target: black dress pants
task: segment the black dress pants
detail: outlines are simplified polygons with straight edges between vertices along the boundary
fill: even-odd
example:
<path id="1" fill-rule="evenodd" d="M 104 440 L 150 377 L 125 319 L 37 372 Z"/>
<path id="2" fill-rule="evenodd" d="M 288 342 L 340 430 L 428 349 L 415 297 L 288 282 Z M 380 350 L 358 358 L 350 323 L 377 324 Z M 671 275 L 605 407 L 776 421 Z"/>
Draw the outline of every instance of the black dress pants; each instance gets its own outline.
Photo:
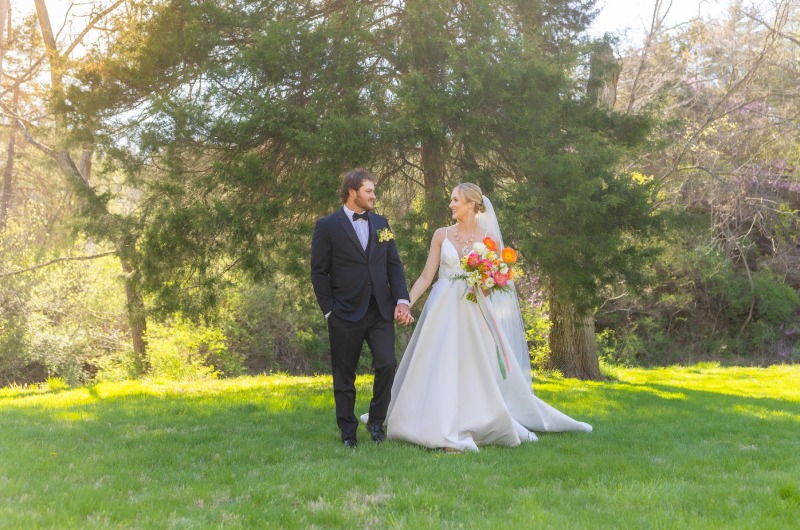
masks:
<path id="1" fill-rule="evenodd" d="M 328 318 L 328 328 L 331 353 L 333 384 L 337 423 L 341 431 L 342 440 L 349 438 L 356 438 L 358 420 L 354 412 L 356 397 L 355 380 L 356 372 L 364 341 L 366 341 L 371 352 L 374 376 L 373 395 L 369 409 L 370 422 L 382 424 L 385 420 L 391 396 L 391 389 L 397 365 L 394 349 L 395 334 L 393 321 L 387 321 L 381 315 L 374 297 L 371 297 L 369 307 L 364 318 L 354 322 L 345 320 L 331 313 Z"/>

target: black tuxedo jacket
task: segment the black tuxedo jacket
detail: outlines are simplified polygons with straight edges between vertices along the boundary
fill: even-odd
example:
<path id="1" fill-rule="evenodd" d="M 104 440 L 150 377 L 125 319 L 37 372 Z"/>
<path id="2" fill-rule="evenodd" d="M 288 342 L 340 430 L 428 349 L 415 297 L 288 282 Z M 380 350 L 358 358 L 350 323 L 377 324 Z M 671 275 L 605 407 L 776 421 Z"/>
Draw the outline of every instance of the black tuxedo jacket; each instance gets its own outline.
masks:
<path id="1" fill-rule="evenodd" d="M 409 299 L 406 282 L 398 252 L 394 240 L 379 242 L 377 232 L 383 229 L 390 229 L 385 217 L 369 212 L 369 239 L 367 250 L 363 250 L 352 224 L 342 209 L 316 222 L 312 240 L 311 259 L 311 280 L 318 302 L 323 314 L 331 312 L 348 321 L 358 321 L 365 316 L 369 305 L 370 295 L 374 294 L 381 315 L 387 320 L 393 320 L 396 304 L 399 299 Z"/>

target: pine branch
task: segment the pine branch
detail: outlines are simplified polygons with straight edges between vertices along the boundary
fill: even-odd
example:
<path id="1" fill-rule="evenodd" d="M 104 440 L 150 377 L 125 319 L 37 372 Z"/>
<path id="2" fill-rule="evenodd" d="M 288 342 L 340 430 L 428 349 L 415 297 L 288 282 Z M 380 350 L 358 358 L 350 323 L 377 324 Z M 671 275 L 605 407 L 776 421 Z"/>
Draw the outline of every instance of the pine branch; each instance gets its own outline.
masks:
<path id="1" fill-rule="evenodd" d="M 57 263 L 69 261 L 78 261 L 95 259 L 114 254 L 116 253 L 112 251 L 88 256 L 63 257 L 54 259 L 44 263 L 11 272 L 0 274 L 0 279 L 21 274 L 46 267 Z"/>

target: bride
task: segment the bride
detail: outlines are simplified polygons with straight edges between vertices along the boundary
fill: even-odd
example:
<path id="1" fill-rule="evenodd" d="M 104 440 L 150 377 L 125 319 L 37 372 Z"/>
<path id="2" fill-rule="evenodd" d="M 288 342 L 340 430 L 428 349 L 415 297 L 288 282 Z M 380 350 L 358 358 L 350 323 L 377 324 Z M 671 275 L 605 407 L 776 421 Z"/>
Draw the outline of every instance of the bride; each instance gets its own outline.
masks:
<path id="1" fill-rule="evenodd" d="M 409 293 L 412 306 L 428 288 L 438 270 L 439 278 L 433 287 L 396 373 L 387 419 L 387 438 L 453 451 L 478 450 L 478 446 L 492 444 L 511 446 L 538 439 L 531 431 L 592 431 L 592 426 L 569 417 L 543 402 L 532 393 L 529 356 L 516 295 L 512 292 L 495 292 L 487 299 L 501 325 L 502 333 L 514 354 L 509 356 L 510 370 L 503 379 L 497 360 L 495 340 L 477 304 L 468 300 L 466 281 L 452 277 L 462 273 L 460 258 L 477 241 L 490 237 L 502 247 L 502 239 L 492 206 L 476 184 L 462 183 L 452 191 L 450 206 L 455 225 L 438 229 L 434 232 L 425 268 Z"/>

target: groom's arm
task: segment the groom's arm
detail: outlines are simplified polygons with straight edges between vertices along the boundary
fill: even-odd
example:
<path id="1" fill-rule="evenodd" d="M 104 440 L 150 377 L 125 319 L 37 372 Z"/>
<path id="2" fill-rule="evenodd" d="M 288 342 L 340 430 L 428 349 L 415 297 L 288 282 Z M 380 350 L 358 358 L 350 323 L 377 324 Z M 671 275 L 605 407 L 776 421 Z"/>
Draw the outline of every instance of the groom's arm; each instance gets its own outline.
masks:
<path id="1" fill-rule="evenodd" d="M 330 273 L 332 249 L 330 235 L 322 220 L 318 220 L 315 226 L 312 238 L 311 251 L 311 279 L 313 288 L 321 310 L 326 317 L 332 311 L 333 301 L 332 290 L 329 273 Z"/>
<path id="2" fill-rule="evenodd" d="M 402 264 L 394 239 L 388 241 L 387 258 L 387 273 L 392 296 L 395 302 L 402 300 L 406 301 L 410 300 Z"/>

